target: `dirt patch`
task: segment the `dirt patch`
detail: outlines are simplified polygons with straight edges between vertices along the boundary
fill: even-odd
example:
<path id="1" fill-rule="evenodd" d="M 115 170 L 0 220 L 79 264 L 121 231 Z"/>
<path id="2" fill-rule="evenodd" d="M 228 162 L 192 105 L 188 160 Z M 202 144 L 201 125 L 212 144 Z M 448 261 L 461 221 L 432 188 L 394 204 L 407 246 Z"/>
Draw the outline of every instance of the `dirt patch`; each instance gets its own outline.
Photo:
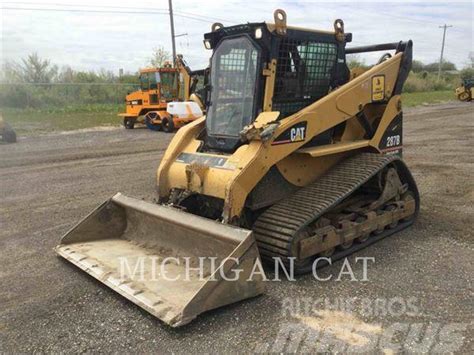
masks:
<path id="1" fill-rule="evenodd" d="M 172 135 L 145 130 L 106 129 L 33 136 L 19 136 L 19 143 L 0 146 L 0 329 L 0 352 L 52 352 L 56 351 L 87 352 L 234 352 L 251 351 L 263 343 L 272 344 L 288 318 L 280 310 L 284 299 L 349 297 L 360 296 L 370 298 L 415 297 L 420 312 L 415 316 L 399 320 L 375 313 L 362 319 L 356 310 L 354 324 L 362 327 L 398 321 L 427 324 L 431 323 L 472 322 L 473 233 L 472 228 L 474 185 L 473 109 L 471 104 L 456 103 L 410 109 L 405 112 L 404 131 L 404 157 L 418 184 L 421 195 L 421 214 L 414 226 L 352 256 L 370 256 L 377 260 L 369 268 L 369 282 L 331 281 L 322 283 L 309 276 L 299 277 L 296 282 L 269 282 L 264 296 L 219 309 L 201 316 L 183 329 L 171 329 L 76 268 L 56 256 L 53 251 L 63 233 L 103 201 L 118 192 L 152 201 L 155 196 L 156 170 Z M 322 326 L 334 322 L 339 327 L 349 320 L 342 315 L 324 313 L 315 321 L 304 319 L 309 325 Z M 474 353 L 471 334 L 465 334 L 462 353 Z M 322 271 L 322 277 L 340 269 L 335 265 Z M 336 333 L 342 337 L 348 336 L 341 327 Z M 351 342 L 364 341 L 359 338 L 348 338 Z M 405 350 L 409 351 L 413 345 L 408 344 Z"/>
<path id="2" fill-rule="evenodd" d="M 300 322 L 319 332 L 329 332 L 339 339 L 350 345 L 363 347 L 369 343 L 369 339 L 363 333 L 378 334 L 382 333 L 382 327 L 379 325 L 375 325 L 364 322 L 352 314 L 340 311 L 320 310 L 321 311 L 316 311 L 314 316 L 298 316 L 296 317 Z"/>

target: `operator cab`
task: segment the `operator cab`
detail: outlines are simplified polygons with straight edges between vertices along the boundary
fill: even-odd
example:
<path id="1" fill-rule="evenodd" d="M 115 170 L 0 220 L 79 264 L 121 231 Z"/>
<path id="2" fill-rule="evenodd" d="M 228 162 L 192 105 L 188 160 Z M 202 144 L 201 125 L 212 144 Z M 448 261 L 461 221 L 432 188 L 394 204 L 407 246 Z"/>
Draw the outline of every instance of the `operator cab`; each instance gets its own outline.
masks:
<path id="1" fill-rule="evenodd" d="M 159 94 L 150 94 L 150 99 L 151 103 L 157 103 L 159 98 L 163 101 L 170 101 L 178 97 L 179 87 L 179 72 L 174 68 L 165 65 L 163 68 L 153 68 L 141 70 L 139 78 L 141 91 L 159 90 Z"/>
<path id="2" fill-rule="evenodd" d="M 252 123 L 262 111 L 279 111 L 281 119 L 289 116 L 326 95 L 333 89 L 349 81 L 349 73 L 345 57 L 345 44 L 351 41 L 351 34 L 344 34 L 342 20 L 335 20 L 335 32 L 305 30 L 286 26 L 286 14 L 278 9 L 275 13 L 275 24 L 255 23 L 226 27 L 216 23 L 213 27 L 213 31 L 204 35 L 204 43 L 207 49 L 212 49 L 209 97 L 206 121 L 206 149 L 231 152 L 241 144 L 240 133 L 244 127 Z"/>
<path id="3" fill-rule="evenodd" d="M 189 89 L 189 94 L 192 95 L 192 94 L 196 95 L 199 100 L 203 103 L 203 107 L 206 107 L 208 105 L 206 103 L 208 99 L 209 79 L 209 68 L 198 70 L 193 71 L 189 71 L 189 76 L 190 74 L 191 81 Z"/>

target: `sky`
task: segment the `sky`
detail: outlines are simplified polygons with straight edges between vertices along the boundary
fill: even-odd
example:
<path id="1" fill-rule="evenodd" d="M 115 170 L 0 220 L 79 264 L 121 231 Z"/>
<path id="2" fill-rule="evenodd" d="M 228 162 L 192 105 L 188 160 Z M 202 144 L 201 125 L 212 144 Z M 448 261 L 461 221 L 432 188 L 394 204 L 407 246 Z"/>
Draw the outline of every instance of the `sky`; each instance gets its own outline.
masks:
<path id="1" fill-rule="evenodd" d="M 427 63 L 439 61 L 443 31 L 439 26 L 446 24 L 453 25 L 447 31 L 444 58 L 455 63 L 459 69 L 469 64 L 469 55 L 473 55 L 473 1 L 399 1 L 395 2 L 358 0 L 353 2 L 329 1 L 209 0 L 173 0 L 176 36 L 177 52 L 182 54 L 192 70 L 206 67 L 211 53 L 203 48 L 203 34 L 210 31 L 212 23 L 219 22 L 228 25 L 250 22 L 273 22 L 273 11 L 278 8 L 286 10 L 288 25 L 332 31 L 334 19 L 340 18 L 344 20 L 346 32 L 353 32 L 353 42 L 346 47 L 412 39 L 414 43 L 414 58 Z M 36 51 L 40 57 L 49 59 L 60 67 L 69 66 L 77 70 L 96 70 L 105 69 L 118 73 L 120 68 L 132 73 L 147 65 L 153 49 L 162 46 L 171 53 L 171 47 L 168 0 L 142 0 L 138 2 L 119 2 L 114 0 L 32 0 L 23 2 L 16 0 L 0 0 L 0 62 L 17 61 Z M 368 65 L 375 62 L 382 53 L 373 53 L 363 57 Z"/>

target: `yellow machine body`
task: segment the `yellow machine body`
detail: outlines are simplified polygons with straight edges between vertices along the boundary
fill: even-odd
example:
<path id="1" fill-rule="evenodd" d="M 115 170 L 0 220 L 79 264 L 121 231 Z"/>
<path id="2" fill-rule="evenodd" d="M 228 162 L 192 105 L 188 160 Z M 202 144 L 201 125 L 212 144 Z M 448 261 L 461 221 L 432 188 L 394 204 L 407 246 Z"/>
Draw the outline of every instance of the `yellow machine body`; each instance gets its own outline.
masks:
<path id="1" fill-rule="evenodd" d="M 211 86 L 206 114 L 180 129 L 173 138 L 157 171 L 159 201 L 157 205 L 119 195 L 112 198 L 64 236 L 57 249 L 60 254 L 109 286 L 171 325 L 182 325 L 204 311 L 259 294 L 263 291 L 262 278 L 239 278 L 233 282 L 213 283 L 206 279 L 195 285 L 178 282 L 167 286 L 125 279 L 130 288 L 126 292 L 104 275 L 117 275 L 117 258 L 150 255 L 160 258 L 170 255 L 201 257 L 213 255 L 224 261 L 235 255 L 234 263 L 242 266 L 242 275 L 251 275 L 261 257 L 267 261 L 275 259 L 301 273 L 311 271 L 313 262 L 320 257 L 339 259 L 412 224 L 419 210 L 419 193 L 410 172 L 401 159 L 403 143 L 401 90 L 411 68 L 412 41 L 346 48 L 353 35 L 344 32 L 344 22 L 336 19 L 333 31 L 318 31 L 287 26 L 285 12 L 276 10 L 274 24 L 256 23 L 227 27 L 217 24 L 203 37 L 206 48 L 213 50 L 210 73 Z M 351 74 L 345 62 L 346 54 L 389 50 L 394 54 L 384 54 L 371 69 Z M 153 297 L 165 300 L 166 312 L 149 306 Z M 182 294 L 184 298 L 178 305 L 173 305 L 168 292 Z M 187 312 L 185 305 L 191 298 L 194 304 Z M 139 294 L 146 294 L 145 301 L 138 299 Z"/>
<path id="2" fill-rule="evenodd" d="M 272 166 L 276 165 L 280 173 L 288 180 L 298 186 L 304 186 L 315 180 L 340 159 L 356 150 L 379 152 L 391 152 L 401 150 L 401 145 L 379 149 L 384 132 L 401 111 L 401 100 L 400 95 L 391 96 L 398 76 L 402 53 L 374 67 L 355 79 L 293 115 L 280 120 L 273 134 L 273 138 L 263 142 L 257 133 L 248 144 L 243 145 L 231 154 L 199 153 L 202 142 L 197 139 L 198 134 L 203 128 L 205 121 L 204 117 L 185 127 L 174 137 L 164 156 L 157 175 L 157 181 L 160 197 L 166 198 L 174 188 L 185 189 L 201 194 L 216 197 L 225 201 L 224 218 L 227 222 L 240 216 L 247 197 L 252 190 Z M 370 139 L 365 139 L 363 130 L 357 120 L 356 115 L 363 106 L 372 121 L 381 113 L 381 106 L 371 106 L 373 102 L 372 82 L 380 77 L 385 79 L 385 92 L 390 98 L 383 108 L 382 116 L 375 135 Z M 315 136 L 345 121 L 346 128 L 338 141 L 314 148 L 302 148 L 305 144 Z M 307 122 L 305 138 L 296 140 L 288 144 L 272 144 L 276 137 L 300 122 Z M 257 131 L 277 121 L 280 112 L 268 111 L 260 114 L 256 119 L 251 129 Z M 191 161 L 187 164 L 177 158 L 184 153 L 194 155 L 197 161 L 212 158 L 226 160 L 223 166 L 204 165 Z"/>
<path id="3" fill-rule="evenodd" d="M 472 101 L 473 96 L 473 92 L 474 88 L 474 79 L 467 79 L 463 80 L 462 85 L 455 90 L 456 96 L 457 97 L 459 101 L 465 101 L 463 102 Z"/>

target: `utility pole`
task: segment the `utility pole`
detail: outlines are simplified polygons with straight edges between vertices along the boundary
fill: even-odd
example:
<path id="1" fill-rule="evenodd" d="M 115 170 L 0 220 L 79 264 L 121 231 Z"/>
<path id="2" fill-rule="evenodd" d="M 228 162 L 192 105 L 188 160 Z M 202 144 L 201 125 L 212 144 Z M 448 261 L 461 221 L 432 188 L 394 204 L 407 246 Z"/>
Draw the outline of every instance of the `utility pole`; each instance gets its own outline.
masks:
<path id="1" fill-rule="evenodd" d="M 439 64 L 438 75 L 438 81 L 440 78 L 442 67 L 443 58 L 445 42 L 446 32 L 447 28 L 452 27 L 452 25 L 448 25 L 444 24 L 443 26 L 439 26 L 439 28 L 443 28 L 443 36 L 441 52 Z"/>
<path id="2" fill-rule="evenodd" d="M 176 56 L 176 48 L 175 39 L 174 20 L 173 15 L 172 0 L 169 0 L 169 4 L 170 24 L 171 29 L 172 49 L 172 56 L 173 66 L 175 66 Z"/>

